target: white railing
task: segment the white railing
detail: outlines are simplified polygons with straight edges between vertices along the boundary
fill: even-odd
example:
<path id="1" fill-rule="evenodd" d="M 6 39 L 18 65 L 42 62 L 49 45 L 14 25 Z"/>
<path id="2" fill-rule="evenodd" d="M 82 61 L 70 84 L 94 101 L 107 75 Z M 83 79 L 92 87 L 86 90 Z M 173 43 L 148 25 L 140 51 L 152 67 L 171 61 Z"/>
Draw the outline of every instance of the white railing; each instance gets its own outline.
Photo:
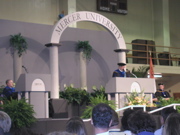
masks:
<path id="1" fill-rule="evenodd" d="M 131 109 L 139 107 L 142 107 L 144 112 L 145 110 L 146 112 L 146 106 L 144 105 L 131 105 L 129 106 L 128 106 L 115 110 L 116 112 L 123 111 L 123 110 L 131 108 Z"/>
<path id="2" fill-rule="evenodd" d="M 176 108 L 176 106 L 180 106 L 180 104 L 172 104 L 165 106 L 154 110 L 147 112 L 150 113 L 154 113 L 160 111 L 165 108 L 172 107 L 172 105 L 175 110 Z"/>
<path id="3" fill-rule="evenodd" d="M 139 107 L 142 107 L 144 112 L 146 112 L 146 106 L 144 105 L 130 105 L 132 106 L 128 106 L 115 110 L 117 112 L 123 111 L 123 110 L 131 108 L 131 109 Z M 180 106 L 180 104 L 172 104 L 165 106 L 154 110 L 147 112 L 151 114 L 159 111 L 160 111 L 165 108 L 172 107 L 175 109 L 176 109 L 176 106 Z M 91 120 L 92 119 L 83 119 L 84 122 L 87 122 Z"/>

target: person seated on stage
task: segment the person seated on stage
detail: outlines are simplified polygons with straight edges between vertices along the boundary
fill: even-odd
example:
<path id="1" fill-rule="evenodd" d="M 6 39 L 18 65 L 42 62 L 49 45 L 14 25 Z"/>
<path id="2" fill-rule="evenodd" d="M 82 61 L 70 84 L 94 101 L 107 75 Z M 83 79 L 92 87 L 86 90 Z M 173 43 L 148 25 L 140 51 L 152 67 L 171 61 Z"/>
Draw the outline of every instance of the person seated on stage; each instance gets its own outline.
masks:
<path id="1" fill-rule="evenodd" d="M 161 112 L 161 123 L 162 125 L 160 129 L 156 130 L 154 134 L 157 135 L 162 135 L 163 127 L 164 129 L 164 124 L 168 116 L 173 113 L 178 113 L 177 110 L 176 110 L 172 107 L 167 107 L 169 108 L 164 108 Z"/>
<path id="2" fill-rule="evenodd" d="M 121 126 L 125 134 L 126 132 L 126 135 L 132 135 L 132 134 L 129 128 L 128 123 L 128 119 L 131 114 L 135 112 L 135 110 L 130 109 L 126 109 L 123 113 L 123 117 L 121 119 Z"/>
<path id="3" fill-rule="evenodd" d="M 164 84 L 162 83 L 160 83 L 158 84 L 159 88 L 156 92 L 155 94 L 156 98 L 162 97 L 163 99 L 168 100 L 169 100 L 170 96 L 170 94 L 166 91 L 164 89 Z"/>
<path id="4" fill-rule="evenodd" d="M 6 81 L 6 86 L 3 90 L 3 95 L 9 100 L 10 100 L 12 96 L 13 99 L 17 99 L 17 93 L 15 91 L 13 80 L 9 79 L 7 80 Z"/>
<path id="5" fill-rule="evenodd" d="M 113 72 L 112 78 L 113 77 L 127 77 L 126 74 L 126 73 L 125 69 L 126 65 L 125 63 L 118 63 L 117 66 L 118 64 L 119 68 Z"/>
<path id="6" fill-rule="evenodd" d="M 165 125 L 164 123 L 163 135 L 179 135 L 180 133 L 180 114 L 178 113 L 174 113 L 170 114 L 166 120 Z"/>
<path id="7" fill-rule="evenodd" d="M 154 132 L 156 128 L 156 123 L 152 115 L 142 111 L 143 110 L 138 110 L 136 111 L 130 115 L 130 117 L 128 119 L 128 125 L 131 132 L 136 135 L 154 135 Z"/>
<path id="8" fill-rule="evenodd" d="M 158 99 L 156 97 L 154 93 L 152 93 L 152 96 L 153 100 L 152 98 L 153 103 L 157 103 Z"/>
<path id="9" fill-rule="evenodd" d="M 4 134 L 9 132 L 11 127 L 11 119 L 8 114 L 2 111 L 0 111 L 0 135 L 4 135 Z"/>
<path id="10" fill-rule="evenodd" d="M 92 113 L 92 118 L 91 122 L 94 127 L 95 133 L 97 135 L 109 135 L 109 132 L 108 131 L 111 124 L 112 118 L 112 108 L 106 104 L 102 103 L 101 103 L 97 105 L 93 108 Z"/>
<path id="11" fill-rule="evenodd" d="M 71 118 L 67 121 L 66 126 L 66 130 L 68 133 L 72 133 L 78 135 L 87 135 L 87 131 L 86 130 L 85 125 L 81 118 L 77 116 L 75 116 Z"/>

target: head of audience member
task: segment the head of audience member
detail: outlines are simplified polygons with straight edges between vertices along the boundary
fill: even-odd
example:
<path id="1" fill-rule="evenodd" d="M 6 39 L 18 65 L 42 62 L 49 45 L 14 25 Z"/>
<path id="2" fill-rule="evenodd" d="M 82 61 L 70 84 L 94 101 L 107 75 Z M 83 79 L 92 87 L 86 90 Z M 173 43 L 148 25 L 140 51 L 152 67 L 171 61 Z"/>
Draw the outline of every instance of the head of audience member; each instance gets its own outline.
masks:
<path id="1" fill-rule="evenodd" d="M 113 108 L 112 111 L 112 121 L 110 127 L 110 129 L 120 129 L 119 126 L 119 118 L 117 113 Z"/>
<path id="2" fill-rule="evenodd" d="M 164 124 L 168 116 L 172 113 L 178 113 L 177 110 L 176 110 L 172 107 L 167 107 L 169 108 L 165 108 L 161 111 L 161 115 L 163 119 L 161 122 L 163 123 L 161 124 Z"/>
<path id="3" fill-rule="evenodd" d="M 124 63 L 118 63 L 117 65 L 119 66 L 119 70 L 124 71 L 124 70 L 126 66 L 126 64 Z"/>
<path id="4" fill-rule="evenodd" d="M 128 120 L 128 125 L 131 132 L 138 135 L 139 133 L 146 132 L 151 132 L 155 133 L 154 132 L 156 128 L 156 124 L 154 118 L 152 117 L 153 116 L 147 113 L 142 111 L 143 110 L 138 110 L 131 114 Z"/>
<path id="5" fill-rule="evenodd" d="M 130 130 L 128 124 L 128 119 L 130 115 L 134 112 L 136 112 L 134 110 L 130 109 L 126 109 L 123 113 L 123 117 L 121 119 L 121 125 L 124 131 L 125 130 Z"/>
<path id="6" fill-rule="evenodd" d="M 77 116 L 71 118 L 67 121 L 66 126 L 66 131 L 70 133 L 72 133 L 78 135 L 87 135 L 87 131 L 86 130 L 85 125 L 81 118 Z"/>
<path id="7" fill-rule="evenodd" d="M 74 134 L 66 132 L 67 131 L 61 132 L 55 131 L 57 132 L 52 132 L 47 135 L 74 135 Z"/>
<path id="8" fill-rule="evenodd" d="M 159 85 L 158 83 L 159 89 L 164 90 L 164 84 L 163 83 L 159 83 Z"/>
<path id="9" fill-rule="evenodd" d="M 6 81 L 6 85 L 11 88 L 15 86 L 14 85 L 13 80 L 9 79 L 7 80 Z"/>
<path id="10" fill-rule="evenodd" d="M 11 119 L 8 114 L 2 111 L 0 111 L 0 127 L 3 131 L 5 133 L 10 131 L 11 125 Z"/>
<path id="11" fill-rule="evenodd" d="M 92 121 L 91 121 L 95 129 L 95 132 L 96 134 L 106 132 L 108 131 L 111 124 L 112 116 L 112 108 L 106 104 L 102 103 L 101 103 L 97 105 L 93 108 L 92 113 Z"/>
<path id="12" fill-rule="evenodd" d="M 164 126 L 163 131 L 163 135 L 179 135 L 180 133 L 180 114 L 178 113 L 171 113 L 166 120 Z"/>

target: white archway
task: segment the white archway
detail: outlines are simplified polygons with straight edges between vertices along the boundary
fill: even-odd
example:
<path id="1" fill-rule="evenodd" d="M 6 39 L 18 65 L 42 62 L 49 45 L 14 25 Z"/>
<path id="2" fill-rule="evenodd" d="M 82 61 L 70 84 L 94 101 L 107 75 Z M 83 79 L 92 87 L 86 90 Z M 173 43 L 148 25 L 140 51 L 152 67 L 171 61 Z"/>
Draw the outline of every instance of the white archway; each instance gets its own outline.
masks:
<path id="1" fill-rule="evenodd" d="M 59 98 L 59 82 L 58 57 L 58 48 L 61 36 L 64 31 L 70 24 L 81 21 L 88 21 L 96 23 L 101 25 L 111 32 L 110 33 L 114 36 L 117 41 L 117 49 L 121 50 L 120 53 L 118 53 L 119 62 L 126 62 L 126 57 L 125 53 L 126 47 L 124 39 L 120 31 L 114 23 L 104 16 L 101 15 L 97 13 L 86 11 L 79 11 L 81 12 L 77 12 L 67 15 L 58 21 L 53 30 L 51 35 L 50 44 L 45 45 L 49 47 L 50 47 L 50 67 L 52 79 L 51 80 L 51 86 L 52 84 L 51 93 L 51 98 Z"/>
<path id="2" fill-rule="evenodd" d="M 53 30 L 51 38 L 50 43 L 59 43 L 61 36 L 63 32 L 70 24 L 81 21 L 88 21 L 92 22 L 97 23 L 103 26 L 107 29 L 113 34 L 116 39 L 118 43 L 118 49 L 126 49 L 126 45 L 125 44 L 124 39 L 120 31 L 114 23 L 104 16 L 101 15 L 97 13 L 85 11 L 80 11 L 82 12 L 77 12 L 67 15 L 58 21 Z"/>

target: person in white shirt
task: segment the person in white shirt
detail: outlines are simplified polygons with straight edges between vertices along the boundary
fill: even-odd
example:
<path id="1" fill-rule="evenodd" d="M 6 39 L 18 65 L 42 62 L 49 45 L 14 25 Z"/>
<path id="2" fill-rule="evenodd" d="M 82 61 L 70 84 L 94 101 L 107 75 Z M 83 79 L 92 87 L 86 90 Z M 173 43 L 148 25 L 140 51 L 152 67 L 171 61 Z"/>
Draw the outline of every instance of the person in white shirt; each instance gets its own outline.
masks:
<path id="1" fill-rule="evenodd" d="M 169 108 L 164 108 L 161 112 L 161 124 L 162 124 L 161 128 L 155 131 L 154 134 L 155 135 L 162 135 L 163 127 L 164 129 L 164 124 L 168 116 L 172 113 L 177 113 L 177 109 L 176 111 L 173 107 L 167 107 Z"/>

